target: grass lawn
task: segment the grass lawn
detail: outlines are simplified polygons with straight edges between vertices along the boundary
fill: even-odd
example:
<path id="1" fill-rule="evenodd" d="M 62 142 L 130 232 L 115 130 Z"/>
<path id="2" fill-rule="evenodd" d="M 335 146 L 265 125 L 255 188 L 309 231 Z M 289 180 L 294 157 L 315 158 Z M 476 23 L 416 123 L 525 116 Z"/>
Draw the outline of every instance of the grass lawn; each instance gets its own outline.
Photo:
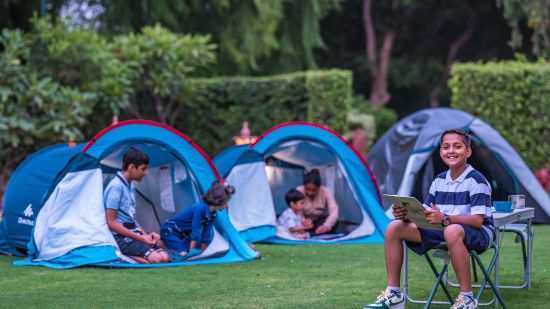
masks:
<path id="1" fill-rule="evenodd" d="M 110 269 L 89 267 L 66 270 L 58 270 L 41 267 L 14 267 L 11 263 L 15 258 L 0 255 L 0 308 L 167 308 L 171 307 L 188 308 L 361 308 L 363 304 L 374 299 L 386 284 L 382 245 L 315 245 L 291 246 L 257 245 L 258 249 L 263 253 L 263 258 L 253 262 L 166 268 L 140 269 Z M 535 237 L 533 259 L 533 287 L 531 291 L 524 289 L 507 289 L 502 291 L 503 298 L 510 308 L 542 308 L 548 306 L 543 297 L 550 294 L 550 226 L 535 226 Z M 501 255 L 501 277 L 504 284 L 518 283 L 522 277 L 520 246 L 514 243 L 512 233 L 505 233 Z M 410 274 L 410 283 L 417 297 L 427 296 L 434 280 L 424 260 L 411 253 Z M 407 304 L 407 308 L 420 308 L 423 306 Z M 455 296 L 458 290 L 451 287 L 451 291 Z M 448 306 L 434 306 L 434 308 L 448 308 Z"/>

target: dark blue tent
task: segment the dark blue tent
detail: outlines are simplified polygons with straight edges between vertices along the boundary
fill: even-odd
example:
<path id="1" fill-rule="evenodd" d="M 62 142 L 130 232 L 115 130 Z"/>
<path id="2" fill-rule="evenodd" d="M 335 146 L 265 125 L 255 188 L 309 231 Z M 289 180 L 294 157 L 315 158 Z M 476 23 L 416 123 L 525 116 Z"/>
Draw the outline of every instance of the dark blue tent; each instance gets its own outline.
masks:
<path id="1" fill-rule="evenodd" d="M 17 168 L 11 177 L 6 188 L 3 209 L 3 219 L 0 225 L 0 252 L 12 255 L 24 255 L 27 249 L 27 246 L 34 222 L 35 216 L 38 212 L 42 199 L 50 187 L 54 179 L 72 157 L 83 149 L 85 143 L 80 144 L 57 144 L 46 147 L 35 153 L 22 162 Z"/>

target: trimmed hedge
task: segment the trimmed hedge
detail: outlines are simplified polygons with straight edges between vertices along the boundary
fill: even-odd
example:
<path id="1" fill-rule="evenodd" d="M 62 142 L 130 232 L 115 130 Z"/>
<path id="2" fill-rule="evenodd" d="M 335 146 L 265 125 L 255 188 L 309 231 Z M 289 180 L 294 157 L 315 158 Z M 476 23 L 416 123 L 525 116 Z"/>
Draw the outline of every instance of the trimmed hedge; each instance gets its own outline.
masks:
<path id="1" fill-rule="evenodd" d="M 289 121 L 309 121 L 324 125 L 340 133 L 346 130 L 346 116 L 350 108 L 350 101 L 352 93 L 352 75 L 350 71 L 336 70 L 324 70 L 320 71 L 311 71 L 265 77 L 227 77 L 203 79 L 193 79 L 188 82 L 192 93 L 182 100 L 183 110 L 175 124 L 176 128 L 187 134 L 199 144 L 212 157 L 232 144 L 232 137 L 239 134 L 243 121 L 248 121 L 253 135 L 257 135 L 274 126 Z"/>
<path id="2" fill-rule="evenodd" d="M 452 92 L 452 107 L 468 112 L 481 118 L 489 123 L 504 136 L 520 154 L 533 171 L 543 166 L 549 161 L 550 145 L 550 63 L 530 63 L 514 61 L 501 61 L 503 62 L 454 64 L 452 70 L 452 77 L 449 82 L 449 86 Z"/>

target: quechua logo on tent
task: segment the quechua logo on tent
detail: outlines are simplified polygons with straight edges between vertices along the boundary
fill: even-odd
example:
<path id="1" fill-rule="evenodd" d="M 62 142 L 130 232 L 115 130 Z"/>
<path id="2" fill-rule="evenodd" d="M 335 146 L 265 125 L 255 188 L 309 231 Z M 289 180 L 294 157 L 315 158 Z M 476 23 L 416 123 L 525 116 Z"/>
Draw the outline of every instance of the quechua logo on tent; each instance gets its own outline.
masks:
<path id="1" fill-rule="evenodd" d="M 25 209 L 23 212 L 23 214 L 26 218 L 20 217 L 18 217 L 18 224 L 22 224 L 32 226 L 34 225 L 34 220 L 27 219 L 29 218 L 31 218 L 35 215 L 34 214 L 32 207 L 32 204 L 29 204 Z"/>

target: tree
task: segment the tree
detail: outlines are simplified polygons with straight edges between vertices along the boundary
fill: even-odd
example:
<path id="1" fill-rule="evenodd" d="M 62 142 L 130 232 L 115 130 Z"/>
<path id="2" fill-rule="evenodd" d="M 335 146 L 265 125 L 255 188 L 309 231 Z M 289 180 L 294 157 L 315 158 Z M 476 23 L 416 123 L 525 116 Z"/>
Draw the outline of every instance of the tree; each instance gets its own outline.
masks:
<path id="1" fill-rule="evenodd" d="M 349 1 L 342 3 L 340 11 L 332 11 L 321 23 L 322 34 L 327 46 L 326 50 L 316 50 L 315 57 L 320 66 L 350 69 L 354 72 L 354 90 L 370 99 L 369 103 L 386 101 L 389 95 L 389 101 L 384 105 L 396 110 L 401 117 L 418 110 L 430 106 L 430 97 L 434 98 L 433 105 L 449 106 L 450 102 L 450 92 L 446 84 L 448 64 L 457 61 L 511 58 L 514 52 L 505 44 L 509 33 L 505 21 L 494 3 L 482 1 L 413 1 L 409 0 L 389 1 L 361 1 Z M 371 96 L 383 99 L 374 99 Z"/>
<path id="2" fill-rule="evenodd" d="M 206 68 L 214 62 L 216 58 L 214 51 L 215 45 L 210 43 L 210 36 L 192 35 L 183 35 L 171 32 L 157 24 L 156 26 L 143 28 L 141 33 L 135 34 L 121 35 L 114 38 L 112 47 L 123 64 L 130 69 L 131 85 L 132 90 L 130 94 L 128 111 L 135 117 L 142 118 L 146 115 L 154 115 L 160 122 L 173 125 L 183 106 L 179 103 L 187 90 L 185 83 L 189 76 Z"/>
<path id="3" fill-rule="evenodd" d="M 215 69 L 219 74 L 268 74 L 294 71 L 309 68 L 314 68 L 316 64 L 312 51 L 317 48 L 324 48 L 324 42 L 320 34 L 320 20 L 332 10 L 337 9 L 341 0 L 309 0 L 305 1 L 283 0 L 278 1 L 266 0 L 188 0 L 182 1 L 158 0 L 107 1 L 103 0 L 89 1 L 84 2 L 101 4 L 104 8 L 103 14 L 99 15 L 100 30 L 110 34 L 138 31 L 145 26 L 151 26 L 158 23 L 174 32 L 200 34 L 210 34 L 212 42 L 218 45 L 219 62 Z"/>
<path id="4" fill-rule="evenodd" d="M 546 0 L 497 0 L 497 5 L 502 7 L 504 17 L 507 19 L 512 31 L 511 39 L 509 43 L 512 48 L 517 49 L 523 45 L 523 35 L 520 26 L 520 21 L 526 18 L 528 27 L 532 29 L 531 41 L 533 54 L 546 59 L 550 60 L 550 1 Z"/>

